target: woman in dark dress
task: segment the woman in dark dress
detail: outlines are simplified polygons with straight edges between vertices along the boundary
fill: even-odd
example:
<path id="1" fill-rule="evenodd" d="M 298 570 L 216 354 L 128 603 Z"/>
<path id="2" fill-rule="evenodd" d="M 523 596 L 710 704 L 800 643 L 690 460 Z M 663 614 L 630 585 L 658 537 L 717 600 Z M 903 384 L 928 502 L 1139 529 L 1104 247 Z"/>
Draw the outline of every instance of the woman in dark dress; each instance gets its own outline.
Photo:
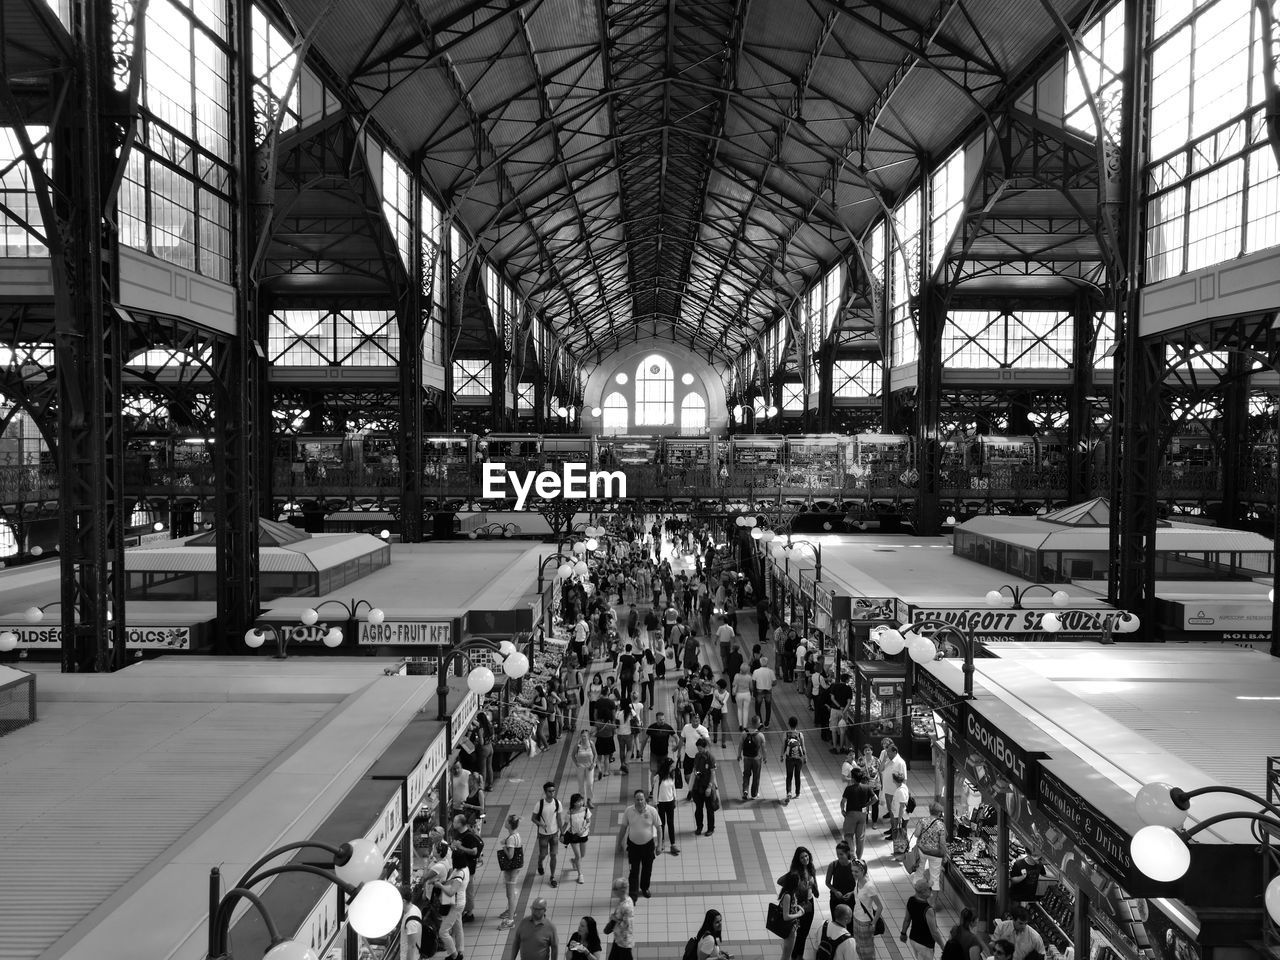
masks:
<path id="1" fill-rule="evenodd" d="M 802 960 L 813 919 L 818 888 L 812 857 L 808 849 L 802 846 L 796 848 L 788 873 L 777 881 L 782 890 L 784 905 L 784 914 L 790 913 L 795 919 L 791 932 L 784 940 L 782 959 L 786 960 L 788 949 L 792 960 Z"/>
<path id="2" fill-rule="evenodd" d="M 825 884 L 829 892 L 829 914 L 834 914 L 836 906 L 843 904 L 852 908 L 857 890 L 857 884 L 854 874 L 850 846 L 846 841 L 840 841 L 836 846 L 836 859 L 829 865 L 826 875 Z"/>

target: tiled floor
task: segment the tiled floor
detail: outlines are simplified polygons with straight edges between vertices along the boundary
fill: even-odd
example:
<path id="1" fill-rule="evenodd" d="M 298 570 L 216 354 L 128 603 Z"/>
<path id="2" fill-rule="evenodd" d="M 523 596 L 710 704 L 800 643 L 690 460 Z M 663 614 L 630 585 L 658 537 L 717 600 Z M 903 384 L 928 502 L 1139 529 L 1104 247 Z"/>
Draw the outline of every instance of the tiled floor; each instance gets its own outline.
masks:
<path id="1" fill-rule="evenodd" d="M 776 898 L 775 878 L 785 873 L 796 845 L 811 849 L 821 878 L 833 857 L 840 821 L 840 760 L 813 734 L 800 799 L 785 806 L 777 715 L 797 715 L 807 727 L 811 715 L 794 685 L 780 685 L 775 694 L 775 714 L 759 801 L 738 801 L 740 778 L 735 731 L 728 748 L 713 747 L 724 806 L 717 816 L 716 834 L 710 838 L 693 836 L 693 805 L 681 801 L 676 810 L 681 856 L 662 855 L 655 861 L 651 899 L 638 901 L 635 952 L 638 960 L 678 960 L 708 908 L 723 913 L 725 948 L 740 958 L 778 958 L 782 944 L 763 929 L 767 904 Z M 621 813 L 637 784 L 647 786 L 648 762 L 633 763 L 629 776 L 614 775 L 595 784 L 596 817 L 584 864 L 586 884 L 576 885 L 562 850 L 560 885 L 554 890 L 536 871 L 536 856 L 528 857 L 517 904 L 523 916 L 534 898 L 546 897 L 562 946 L 583 915 L 592 915 L 602 927 L 609 911 L 609 881 L 628 872 L 625 855 L 615 853 Z M 561 783 L 564 800 L 576 788 L 565 737 L 548 752 L 531 759 L 525 756 L 507 767 L 489 798 L 486 838 L 491 855 L 508 808 L 523 816 L 522 834 L 529 844 L 532 831 L 529 818 L 547 778 Z M 886 905 L 889 934 L 878 939 L 878 955 L 886 960 L 909 960 L 907 949 L 896 938 L 911 891 L 908 874 L 894 861 L 881 829 L 869 832 L 866 859 Z M 506 907 L 492 854 L 477 878 L 476 922 L 466 925 L 466 960 L 506 957 L 510 931 L 501 928 L 497 916 Z M 915 770 L 909 780 L 924 811 L 934 783 L 930 770 Z M 828 905 L 824 887 L 804 956 L 811 959 Z M 744 639 L 757 636 L 753 614 L 740 614 L 739 627 Z M 667 681 L 659 683 L 657 704 L 668 694 L 675 678 L 669 670 Z M 943 909 L 938 926 L 946 933 L 954 919 Z M 706 644 L 703 652 L 719 660 Z"/>

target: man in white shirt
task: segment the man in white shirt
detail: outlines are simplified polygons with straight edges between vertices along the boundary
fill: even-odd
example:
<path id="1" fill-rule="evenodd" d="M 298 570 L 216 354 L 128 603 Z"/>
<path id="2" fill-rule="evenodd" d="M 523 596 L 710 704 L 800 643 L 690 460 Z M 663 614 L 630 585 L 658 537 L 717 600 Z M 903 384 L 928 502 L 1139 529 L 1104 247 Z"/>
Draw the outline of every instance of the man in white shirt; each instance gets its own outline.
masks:
<path id="1" fill-rule="evenodd" d="M 537 828 L 538 844 L 538 862 L 537 871 L 540 876 L 544 874 L 544 862 L 549 852 L 550 857 L 551 873 L 550 885 L 554 887 L 558 886 L 557 854 L 561 831 L 566 823 L 562 804 L 556 797 L 556 783 L 549 781 L 543 784 L 544 794 L 534 809 L 532 819 Z"/>
<path id="2" fill-rule="evenodd" d="M 907 778 L 907 767 L 905 761 L 900 755 L 895 744 L 890 741 L 885 747 L 880 759 L 880 773 L 882 790 L 885 796 L 886 808 L 892 814 L 894 795 L 897 789 L 894 780 L 894 773 L 900 774 L 904 782 Z M 885 835 L 887 839 L 892 837 L 892 829 Z"/>
<path id="3" fill-rule="evenodd" d="M 776 674 L 770 666 L 767 656 L 761 656 L 760 665 L 752 674 L 752 683 L 756 701 L 756 715 L 760 717 L 762 722 L 761 729 L 767 730 L 771 721 L 772 711 L 772 689 L 776 682 Z"/>
<path id="4" fill-rule="evenodd" d="M 629 885 L 636 898 L 652 896 L 649 890 L 653 863 L 656 856 L 656 841 L 661 829 L 661 820 L 657 808 L 647 802 L 645 791 L 638 789 L 633 792 L 634 803 L 626 808 L 618 837 L 617 852 L 622 853 L 624 838 L 629 865 Z"/>
<path id="5" fill-rule="evenodd" d="M 842 903 L 835 906 L 832 912 L 832 919 L 824 924 L 822 934 L 836 945 L 831 960 L 857 960 L 856 944 L 852 931 L 853 912 L 850 906 Z"/>
<path id="6" fill-rule="evenodd" d="M 721 619 L 720 625 L 716 630 L 716 638 L 719 648 L 721 663 L 721 671 L 725 670 L 735 635 L 734 628 L 725 619 Z"/>
<path id="7" fill-rule="evenodd" d="M 694 722 L 694 717 L 691 713 L 688 720 L 683 726 L 680 732 L 683 740 L 683 770 L 686 780 L 690 776 L 697 753 L 697 743 L 699 739 L 710 740 L 710 733 L 703 724 Z"/>
<path id="8" fill-rule="evenodd" d="M 1006 940 L 1014 945 L 1013 960 L 1022 960 L 1034 951 L 1044 957 L 1045 946 L 1041 935 L 1027 923 L 1029 915 L 1023 906 L 1015 906 L 1010 911 L 1010 918 L 998 924 L 995 929 L 992 940 Z"/>

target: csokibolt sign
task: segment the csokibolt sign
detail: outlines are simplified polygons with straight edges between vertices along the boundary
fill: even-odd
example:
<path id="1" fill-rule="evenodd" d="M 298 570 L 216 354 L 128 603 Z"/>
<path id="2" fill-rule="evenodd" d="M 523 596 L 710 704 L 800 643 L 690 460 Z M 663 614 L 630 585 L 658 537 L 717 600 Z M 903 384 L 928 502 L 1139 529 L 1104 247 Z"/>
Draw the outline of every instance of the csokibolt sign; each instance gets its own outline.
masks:
<path id="1" fill-rule="evenodd" d="M 514 494 L 516 511 L 523 511 L 531 493 L 542 499 L 625 499 L 627 486 L 626 475 L 621 471 L 607 471 L 589 470 L 586 463 L 563 463 L 559 473 L 553 470 L 531 471 L 508 471 L 505 463 L 488 462 L 483 465 L 482 480 L 482 497 L 486 499 L 506 499 Z"/>

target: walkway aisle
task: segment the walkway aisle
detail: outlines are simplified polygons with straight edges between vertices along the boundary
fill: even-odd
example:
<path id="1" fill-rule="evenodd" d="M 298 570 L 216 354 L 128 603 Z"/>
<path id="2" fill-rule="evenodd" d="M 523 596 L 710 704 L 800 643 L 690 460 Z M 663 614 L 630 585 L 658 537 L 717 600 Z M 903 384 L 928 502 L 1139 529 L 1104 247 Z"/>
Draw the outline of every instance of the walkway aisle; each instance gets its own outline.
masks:
<path id="1" fill-rule="evenodd" d="M 844 785 L 839 776 L 840 757 L 832 754 L 817 732 L 808 733 L 809 755 L 800 799 L 783 806 L 784 774 L 779 758 L 782 727 L 791 714 L 802 718 L 801 728 L 809 727 L 807 706 L 793 684 L 778 685 L 759 800 L 741 803 L 736 721 L 728 749 L 715 747 L 722 804 L 714 837 L 693 836 L 693 803 L 681 802 L 676 809 L 681 856 L 660 855 L 655 863 L 651 898 L 637 904 L 636 943 L 638 960 L 678 960 L 708 908 L 723 913 L 725 948 L 744 960 L 775 960 L 781 944 L 763 929 L 767 905 L 777 897 L 775 879 L 785 873 L 796 846 L 806 845 L 813 854 L 821 882 L 834 851 L 841 820 L 838 806 Z M 535 896 L 546 897 L 563 945 L 583 915 L 592 915 L 602 928 L 608 913 L 610 880 L 627 874 L 626 856 L 615 852 L 622 811 L 637 787 L 648 788 L 648 760 L 631 763 L 629 776 L 615 774 L 595 784 L 596 815 L 585 861 L 585 885 L 576 884 L 563 847 L 559 855 L 560 883 L 556 889 L 536 873 L 536 830 L 530 819 L 545 780 L 556 780 L 564 804 L 577 789 L 576 769 L 567 757 L 570 738 L 564 737 L 550 751 L 535 758 L 522 757 L 504 771 L 489 798 L 485 831 L 486 861 L 479 873 L 475 923 L 466 925 L 467 960 L 505 957 L 509 935 L 496 918 L 506 905 L 494 854 L 507 812 L 518 812 L 526 848 L 526 867 L 517 904 L 522 916 Z M 905 946 L 896 939 L 911 891 L 908 875 L 892 857 L 882 821 L 868 835 L 867 855 L 872 877 L 886 902 L 888 934 L 877 941 L 881 960 L 911 960 Z M 910 783 L 922 808 L 927 806 L 933 779 L 929 769 L 912 770 Z M 823 920 L 828 918 L 826 890 L 823 886 L 805 957 L 812 959 Z M 748 654 L 757 634 L 754 613 L 741 612 L 738 625 Z M 670 691 L 681 672 L 668 670 L 668 679 L 658 684 L 655 703 L 670 712 Z M 944 910 L 938 920 L 944 936 L 955 918 Z"/>

